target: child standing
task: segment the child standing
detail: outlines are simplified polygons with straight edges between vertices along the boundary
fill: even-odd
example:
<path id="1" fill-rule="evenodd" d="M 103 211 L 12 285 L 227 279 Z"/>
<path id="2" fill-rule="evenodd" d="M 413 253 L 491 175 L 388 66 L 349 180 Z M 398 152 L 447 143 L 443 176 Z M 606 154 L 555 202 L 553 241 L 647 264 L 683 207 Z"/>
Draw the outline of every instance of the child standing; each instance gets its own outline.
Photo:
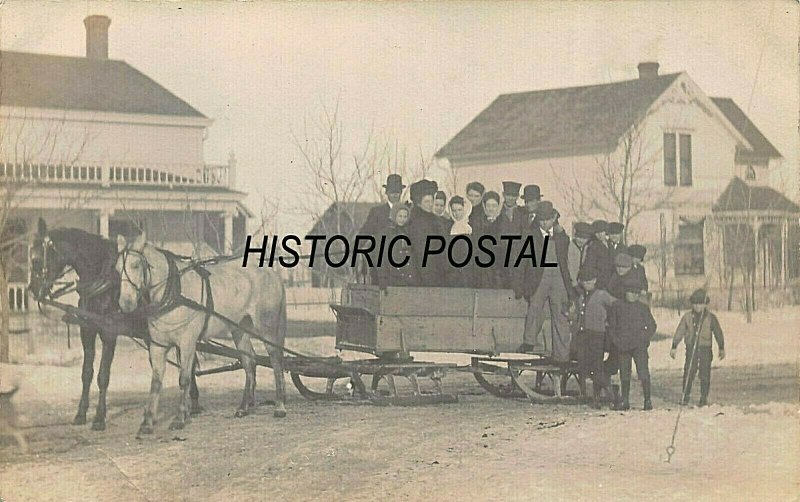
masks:
<path id="1" fill-rule="evenodd" d="M 630 276 L 623 282 L 624 294 L 624 301 L 615 302 L 609 310 L 609 334 L 614 345 L 620 372 L 622 392 L 622 404 L 617 409 L 630 410 L 629 398 L 632 372 L 632 360 L 636 365 L 637 374 L 641 383 L 644 397 L 644 410 L 652 410 L 648 347 L 651 339 L 656 330 L 656 323 L 648 306 L 639 301 L 639 296 L 644 288 L 644 284 L 636 277 Z"/>
<path id="2" fill-rule="evenodd" d="M 401 267 L 395 267 L 386 261 L 377 271 L 379 287 L 383 290 L 388 286 L 416 286 L 415 268 L 411 265 L 410 248 L 402 239 L 396 239 L 392 248 L 392 258 L 397 263 L 407 262 Z M 393 206 L 390 213 L 391 226 L 386 235 L 388 245 L 392 240 L 402 236 L 407 237 L 405 226 L 409 219 L 410 210 L 407 206 L 398 203 Z"/>
<path id="3" fill-rule="evenodd" d="M 724 336 L 721 327 L 715 314 L 707 308 L 710 300 L 704 288 L 694 291 L 690 298 L 692 309 L 683 316 L 675 332 L 669 357 L 675 359 L 677 350 L 681 340 L 685 341 L 686 351 L 683 378 L 683 389 L 681 403 L 685 405 L 689 403 L 692 385 L 699 367 L 701 387 L 701 395 L 698 405 L 703 406 L 707 405 L 710 388 L 711 366 L 713 358 L 712 345 L 712 336 L 717 342 L 720 360 L 725 359 Z"/>
<path id="4" fill-rule="evenodd" d="M 614 299 L 609 293 L 602 289 L 596 289 L 598 273 L 596 267 L 586 266 L 580 270 L 579 279 L 583 290 L 577 301 L 575 313 L 576 317 L 576 339 L 579 367 L 580 379 L 583 383 L 587 377 L 592 378 L 593 388 L 593 398 L 592 407 L 596 409 L 600 408 L 601 395 L 605 391 L 606 395 L 611 397 L 609 386 L 609 378 L 605 371 L 603 363 L 607 316 L 607 308 L 613 304 Z"/>

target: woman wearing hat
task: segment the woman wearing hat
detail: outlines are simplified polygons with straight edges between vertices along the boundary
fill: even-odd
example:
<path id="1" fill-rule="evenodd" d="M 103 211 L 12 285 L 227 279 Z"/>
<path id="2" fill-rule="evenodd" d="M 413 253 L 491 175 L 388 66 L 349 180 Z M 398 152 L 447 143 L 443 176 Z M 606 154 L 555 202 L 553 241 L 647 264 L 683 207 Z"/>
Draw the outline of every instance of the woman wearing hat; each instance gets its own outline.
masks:
<path id="1" fill-rule="evenodd" d="M 442 259 L 446 260 L 446 254 L 432 255 L 423 268 L 423 262 L 426 244 L 429 236 L 442 236 L 442 230 L 440 222 L 433 212 L 434 196 L 437 190 L 437 185 L 432 181 L 423 179 L 412 184 L 410 188 L 410 195 L 413 206 L 410 212 L 407 234 L 411 242 L 411 263 L 416 269 L 417 282 L 419 286 L 428 286 L 439 287 L 444 285 L 444 269 Z"/>
<path id="2" fill-rule="evenodd" d="M 496 192 L 490 191 L 484 194 L 482 206 L 483 210 L 479 218 L 472 224 L 475 247 L 474 252 L 477 252 L 477 244 L 481 237 L 488 236 L 494 237 L 495 242 L 499 243 L 502 230 L 503 222 L 501 211 L 500 195 Z M 475 287 L 494 289 L 498 289 L 503 287 L 503 277 L 504 273 L 502 259 L 498 262 L 498 258 L 496 255 L 493 267 L 475 267 Z"/>

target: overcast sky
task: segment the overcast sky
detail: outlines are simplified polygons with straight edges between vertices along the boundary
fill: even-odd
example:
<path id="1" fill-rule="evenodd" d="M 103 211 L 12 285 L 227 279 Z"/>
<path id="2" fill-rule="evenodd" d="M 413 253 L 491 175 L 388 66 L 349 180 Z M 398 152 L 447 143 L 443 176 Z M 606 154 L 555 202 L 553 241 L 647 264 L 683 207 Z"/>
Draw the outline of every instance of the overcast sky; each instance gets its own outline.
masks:
<path id="1" fill-rule="evenodd" d="M 732 97 L 793 166 L 798 166 L 798 8 L 795 1 L 674 2 L 456 3 L 295 3 L 171 2 L 167 3 L 6 1 L 0 8 L 0 43 L 3 49 L 78 56 L 85 55 L 84 17 L 90 13 L 110 16 L 110 58 L 126 60 L 214 120 L 204 152 L 208 162 L 223 162 L 232 149 L 239 159 L 239 187 L 253 194 L 248 202 L 257 212 L 261 197 L 287 196 L 298 175 L 299 156 L 291 141 L 290 128 L 301 129 L 303 118 L 319 116 L 321 103 L 333 103 L 338 95 L 347 137 L 355 141 L 365 137 L 370 124 L 411 148 L 432 154 L 501 93 L 607 82 L 635 78 L 638 61 L 657 60 L 663 73 L 685 71 L 708 95 Z"/>

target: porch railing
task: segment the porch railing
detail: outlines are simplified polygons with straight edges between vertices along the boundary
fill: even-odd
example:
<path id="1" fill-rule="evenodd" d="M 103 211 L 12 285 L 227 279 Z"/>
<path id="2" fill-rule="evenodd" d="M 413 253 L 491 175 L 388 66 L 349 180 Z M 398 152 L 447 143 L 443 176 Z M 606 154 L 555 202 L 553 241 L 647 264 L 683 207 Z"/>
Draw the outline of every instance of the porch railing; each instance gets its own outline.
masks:
<path id="1" fill-rule="evenodd" d="M 100 186 L 125 185 L 200 186 L 230 187 L 231 178 L 231 166 L 210 164 L 155 164 L 110 163 L 105 165 L 91 164 L 48 164 L 0 162 L 0 181 L 12 181 L 24 183 L 69 183 Z"/>

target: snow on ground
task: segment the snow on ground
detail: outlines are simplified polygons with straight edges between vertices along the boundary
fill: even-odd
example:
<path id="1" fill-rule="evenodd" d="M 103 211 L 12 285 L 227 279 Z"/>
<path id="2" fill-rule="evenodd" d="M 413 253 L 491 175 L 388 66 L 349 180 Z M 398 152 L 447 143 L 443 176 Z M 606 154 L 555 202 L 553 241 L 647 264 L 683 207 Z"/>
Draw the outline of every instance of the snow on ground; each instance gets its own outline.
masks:
<path id="1" fill-rule="evenodd" d="M 502 400 L 483 394 L 468 374 L 447 375 L 445 391 L 461 393 L 459 404 L 412 408 L 389 408 L 303 401 L 293 388 L 289 394 L 289 418 L 275 421 L 268 406 L 242 420 L 232 419 L 244 378 L 239 372 L 201 378 L 201 400 L 208 410 L 178 434 L 165 430 L 168 417 L 175 412 L 177 373 L 170 367 L 163 395 L 161 425 L 152 439 L 134 441 L 150 379 L 146 354 L 127 339 L 120 339 L 109 392 L 109 429 L 99 433 L 70 425 L 80 391 L 80 366 L 0 365 L 3 389 L 15 381 L 23 386 L 14 401 L 32 428 L 26 429 L 33 454 L 23 456 L 6 437 L 0 443 L 0 496 L 4 500 L 170 500 L 209 499 L 262 500 L 266 495 L 281 500 L 399 500 L 471 498 L 477 500 L 555 500 L 613 498 L 623 500 L 650 498 L 719 500 L 734 499 L 791 500 L 800 493 L 800 415 L 797 372 L 800 349 L 800 308 L 785 308 L 755 313 L 753 323 L 747 324 L 742 313 L 717 312 L 726 335 L 726 360 L 715 359 L 710 407 L 683 409 L 672 463 L 664 462 L 679 408 L 674 404 L 679 392 L 683 350 L 675 361 L 669 358 L 670 339 L 680 316 L 674 312 L 655 310 L 660 335 L 650 348 L 654 380 L 654 412 L 593 410 L 583 406 L 533 406 L 523 400 Z M 289 347 L 317 355 L 333 354 L 333 337 L 291 338 Z M 273 393 L 270 370 L 259 370 L 259 396 Z M 424 354 L 426 360 L 452 359 L 465 364 L 470 356 Z M 631 405 L 641 407 L 641 393 L 634 383 Z M 94 384 L 90 420 L 97 404 Z M 206 359 L 207 368 L 226 361 Z"/>

